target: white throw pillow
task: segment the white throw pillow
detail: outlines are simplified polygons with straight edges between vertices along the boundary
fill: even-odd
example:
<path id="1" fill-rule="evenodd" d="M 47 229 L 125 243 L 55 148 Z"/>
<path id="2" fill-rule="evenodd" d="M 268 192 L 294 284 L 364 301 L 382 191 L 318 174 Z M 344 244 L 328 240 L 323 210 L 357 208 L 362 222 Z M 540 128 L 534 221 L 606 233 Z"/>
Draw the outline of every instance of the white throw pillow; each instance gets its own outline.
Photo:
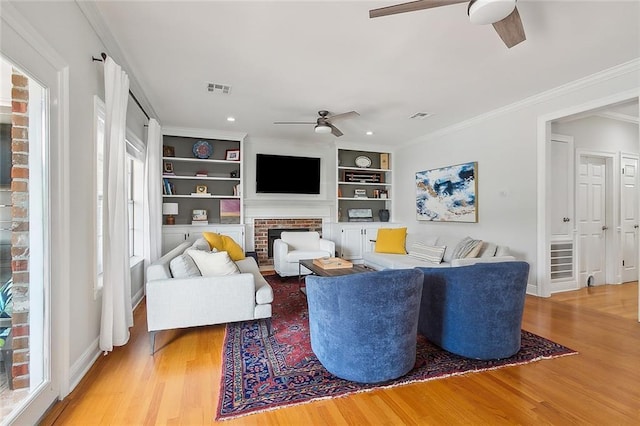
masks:
<path id="1" fill-rule="evenodd" d="M 466 237 L 457 244 L 452 254 L 452 259 L 459 259 L 467 257 L 467 255 L 475 249 L 477 245 L 481 244 L 483 242 L 480 240 L 475 240 L 469 237 Z"/>
<path id="2" fill-rule="evenodd" d="M 173 278 L 185 278 L 201 276 L 200 271 L 190 256 L 186 254 L 182 254 L 174 258 L 170 262 L 169 267 Z"/>
<path id="3" fill-rule="evenodd" d="M 445 252 L 446 246 L 433 246 L 425 244 L 419 242 L 415 242 L 410 248 L 408 252 L 408 255 L 418 259 L 437 264 L 441 263 Z"/>
<path id="4" fill-rule="evenodd" d="M 194 242 L 190 248 L 191 249 L 201 250 L 206 251 L 212 251 L 211 247 L 207 241 L 204 237 L 200 237 L 195 241 Z"/>
<path id="5" fill-rule="evenodd" d="M 203 276 L 216 276 L 236 274 L 240 273 L 240 272 L 237 266 L 231 259 L 226 251 L 215 252 L 211 252 L 189 249 L 184 252 L 191 256 L 202 275 Z"/>

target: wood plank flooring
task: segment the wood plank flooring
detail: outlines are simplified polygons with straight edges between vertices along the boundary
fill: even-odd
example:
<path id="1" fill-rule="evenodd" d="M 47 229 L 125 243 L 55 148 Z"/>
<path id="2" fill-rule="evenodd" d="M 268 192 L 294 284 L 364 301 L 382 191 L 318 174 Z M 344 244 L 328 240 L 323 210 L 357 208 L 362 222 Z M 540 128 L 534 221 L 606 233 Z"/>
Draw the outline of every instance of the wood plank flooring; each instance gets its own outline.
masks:
<path id="1" fill-rule="evenodd" d="M 481 373 L 455 377 L 314 402 L 224 421 L 225 425 L 439 425 L 447 424 L 536 425 L 640 425 L 640 324 L 638 320 L 638 286 L 636 282 L 590 288 L 545 298 L 527 296 L 523 328 L 577 350 L 579 354 Z M 150 356 L 145 319 L 145 307 L 142 303 L 135 313 L 135 322 L 130 343 L 99 359 L 75 390 L 52 409 L 43 421 L 43 425 L 149 425 L 156 424 L 205 425 L 213 423 L 219 395 L 221 349 L 224 333 L 224 325 L 160 332 L 156 339 L 157 353 Z"/>

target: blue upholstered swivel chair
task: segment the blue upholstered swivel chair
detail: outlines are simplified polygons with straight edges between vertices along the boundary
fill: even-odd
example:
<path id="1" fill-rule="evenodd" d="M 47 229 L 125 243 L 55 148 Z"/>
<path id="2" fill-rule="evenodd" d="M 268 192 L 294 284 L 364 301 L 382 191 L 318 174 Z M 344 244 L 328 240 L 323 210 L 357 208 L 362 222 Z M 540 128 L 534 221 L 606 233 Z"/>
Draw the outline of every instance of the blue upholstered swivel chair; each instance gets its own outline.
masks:
<path id="1" fill-rule="evenodd" d="M 529 263 L 518 261 L 512 262 L 485 263 L 449 268 L 419 268 L 424 274 L 424 283 L 420 313 L 419 330 L 428 340 L 448 351 L 468 358 L 481 359 L 498 359 L 510 357 L 519 351 L 521 342 L 521 327 L 529 268 Z"/>
<path id="2" fill-rule="evenodd" d="M 343 379 L 363 383 L 378 383 L 394 379 L 407 373 L 414 367 L 416 358 L 417 327 L 423 280 L 423 273 L 416 269 L 388 270 L 331 277 L 306 276 L 306 287 L 308 303 L 311 346 L 318 359 L 329 372 Z"/>

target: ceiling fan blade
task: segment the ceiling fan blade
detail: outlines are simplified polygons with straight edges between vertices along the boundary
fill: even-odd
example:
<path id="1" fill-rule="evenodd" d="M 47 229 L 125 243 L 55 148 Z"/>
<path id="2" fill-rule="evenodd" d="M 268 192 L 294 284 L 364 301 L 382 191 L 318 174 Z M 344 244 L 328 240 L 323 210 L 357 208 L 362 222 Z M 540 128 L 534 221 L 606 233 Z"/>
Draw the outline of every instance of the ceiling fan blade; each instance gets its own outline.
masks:
<path id="1" fill-rule="evenodd" d="M 415 11 L 460 3 L 466 3 L 470 0 L 417 0 L 419 1 L 414 1 L 381 8 L 373 9 L 369 11 L 370 18 L 380 17 L 395 14 Z"/>
<path id="2" fill-rule="evenodd" d="M 316 124 L 316 122 L 315 121 L 311 122 L 287 122 L 281 121 L 283 122 L 274 122 L 273 124 L 308 124 Z"/>
<path id="3" fill-rule="evenodd" d="M 526 39 L 522 22 L 517 8 L 514 8 L 513 12 L 505 18 L 492 24 L 494 28 L 507 47 L 510 48 L 520 43 Z"/>
<path id="4" fill-rule="evenodd" d="M 343 113 L 327 117 L 326 119 L 332 121 L 334 121 L 338 119 L 342 119 L 353 118 L 361 115 L 357 112 L 355 111 L 351 111 L 349 112 Z"/>
<path id="5" fill-rule="evenodd" d="M 339 137 L 343 135 L 343 134 L 340 130 L 330 123 L 327 122 L 326 124 L 330 127 L 331 127 L 331 132 L 334 136 Z"/>

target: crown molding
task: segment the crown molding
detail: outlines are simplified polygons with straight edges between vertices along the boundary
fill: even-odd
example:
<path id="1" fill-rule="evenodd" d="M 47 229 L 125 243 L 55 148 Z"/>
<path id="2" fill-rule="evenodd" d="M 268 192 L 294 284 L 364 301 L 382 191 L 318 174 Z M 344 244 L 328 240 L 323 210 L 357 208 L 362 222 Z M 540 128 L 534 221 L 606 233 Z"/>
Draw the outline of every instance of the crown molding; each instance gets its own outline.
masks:
<path id="1" fill-rule="evenodd" d="M 224 140 L 243 141 L 247 135 L 247 133 L 227 131 L 222 130 L 178 127 L 168 126 L 166 127 L 162 126 L 162 134 L 165 135 L 201 138 Z"/>
<path id="2" fill-rule="evenodd" d="M 157 113 L 153 108 L 146 95 L 147 91 L 144 89 L 144 85 L 136 79 L 136 75 L 139 75 L 129 60 L 110 30 L 98 8 L 93 1 L 82 1 L 76 0 L 77 5 L 105 47 L 105 53 L 114 59 L 128 74 L 130 85 L 130 89 L 142 106 L 143 109 L 149 114 L 150 118 L 155 118 L 159 121 Z M 94 56 L 98 56 L 102 52 L 95 52 Z"/>
<path id="3" fill-rule="evenodd" d="M 588 76 L 540 93 L 500 108 L 488 112 L 417 138 L 413 139 L 402 145 L 402 147 L 406 147 L 430 141 L 503 115 L 529 107 L 540 103 L 545 102 L 581 89 L 621 76 L 631 73 L 636 73 L 640 72 L 640 57 L 630 61 Z"/>

